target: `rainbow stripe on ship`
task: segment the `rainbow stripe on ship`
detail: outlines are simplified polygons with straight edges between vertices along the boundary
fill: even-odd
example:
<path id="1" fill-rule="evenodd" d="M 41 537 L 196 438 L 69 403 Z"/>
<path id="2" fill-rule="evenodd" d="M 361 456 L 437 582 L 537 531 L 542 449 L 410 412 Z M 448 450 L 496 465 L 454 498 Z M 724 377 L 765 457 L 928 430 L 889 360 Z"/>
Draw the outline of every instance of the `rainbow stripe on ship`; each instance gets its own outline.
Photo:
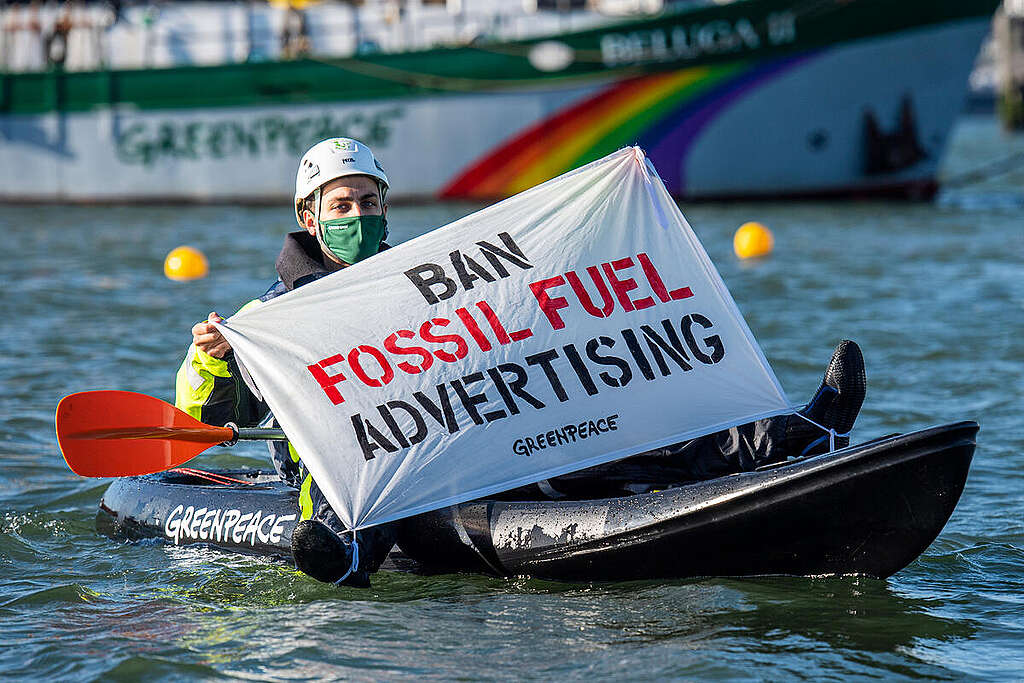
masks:
<path id="1" fill-rule="evenodd" d="M 680 70 L 620 81 L 528 127 L 460 172 L 440 193 L 443 198 L 491 199 L 510 196 L 610 153 L 626 145 L 637 144 L 647 152 L 669 190 L 680 195 L 685 191 L 684 163 L 688 152 L 701 130 L 733 102 L 779 75 L 809 60 L 814 53 L 770 61 L 739 62 Z"/>

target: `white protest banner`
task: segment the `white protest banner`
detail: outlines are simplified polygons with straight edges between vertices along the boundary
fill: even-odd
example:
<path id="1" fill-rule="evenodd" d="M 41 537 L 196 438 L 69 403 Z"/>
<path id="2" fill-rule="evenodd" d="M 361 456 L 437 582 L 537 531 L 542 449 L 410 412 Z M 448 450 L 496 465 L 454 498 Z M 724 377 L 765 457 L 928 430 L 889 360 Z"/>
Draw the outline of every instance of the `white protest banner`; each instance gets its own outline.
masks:
<path id="1" fill-rule="evenodd" d="M 640 148 L 627 148 L 231 318 L 221 328 L 333 508 L 348 528 L 364 528 L 573 471 L 793 409 L 714 267 Z"/>

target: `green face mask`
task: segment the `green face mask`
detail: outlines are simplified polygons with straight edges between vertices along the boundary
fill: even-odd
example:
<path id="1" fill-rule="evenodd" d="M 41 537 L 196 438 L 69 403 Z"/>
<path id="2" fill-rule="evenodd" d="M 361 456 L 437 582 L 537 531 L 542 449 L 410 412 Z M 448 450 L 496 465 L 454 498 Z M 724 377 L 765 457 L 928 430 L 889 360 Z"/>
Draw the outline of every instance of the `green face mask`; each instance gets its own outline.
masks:
<path id="1" fill-rule="evenodd" d="M 321 244 L 345 263 L 354 264 L 377 253 L 385 234 L 386 220 L 382 215 L 366 215 L 319 221 L 319 236 Z"/>

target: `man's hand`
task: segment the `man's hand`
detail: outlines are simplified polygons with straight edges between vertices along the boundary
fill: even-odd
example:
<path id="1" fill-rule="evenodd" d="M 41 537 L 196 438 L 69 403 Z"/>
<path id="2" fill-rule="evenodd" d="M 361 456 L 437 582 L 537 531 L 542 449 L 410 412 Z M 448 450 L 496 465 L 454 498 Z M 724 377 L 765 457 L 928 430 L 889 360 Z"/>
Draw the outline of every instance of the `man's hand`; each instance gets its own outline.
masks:
<path id="1" fill-rule="evenodd" d="M 211 312 L 206 321 L 195 324 L 191 330 L 193 337 L 193 343 L 198 349 L 215 358 L 222 359 L 232 350 L 231 346 L 211 321 L 221 322 L 224 320 L 215 312 Z"/>

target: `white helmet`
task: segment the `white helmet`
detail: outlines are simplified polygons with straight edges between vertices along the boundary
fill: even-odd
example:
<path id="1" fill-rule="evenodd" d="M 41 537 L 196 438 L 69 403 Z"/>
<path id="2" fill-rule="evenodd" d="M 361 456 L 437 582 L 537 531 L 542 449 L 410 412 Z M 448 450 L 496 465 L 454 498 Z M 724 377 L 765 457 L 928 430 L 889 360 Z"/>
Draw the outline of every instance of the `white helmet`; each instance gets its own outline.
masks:
<path id="1" fill-rule="evenodd" d="M 301 204 L 308 196 L 327 183 L 338 178 L 353 175 L 366 175 L 375 179 L 380 187 L 382 202 L 389 186 L 386 174 L 368 146 L 361 142 L 350 138 L 329 138 L 316 144 L 307 151 L 300 161 L 296 179 L 295 204 L 295 212 L 298 223 L 302 227 Z"/>

